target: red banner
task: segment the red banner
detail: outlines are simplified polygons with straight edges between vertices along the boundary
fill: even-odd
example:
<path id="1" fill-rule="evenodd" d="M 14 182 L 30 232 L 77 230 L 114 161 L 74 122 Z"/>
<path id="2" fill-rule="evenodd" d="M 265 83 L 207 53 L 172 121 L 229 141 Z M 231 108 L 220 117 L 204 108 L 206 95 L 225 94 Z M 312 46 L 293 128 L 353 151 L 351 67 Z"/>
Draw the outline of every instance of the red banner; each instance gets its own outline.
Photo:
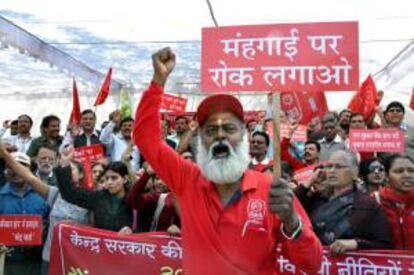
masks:
<path id="1" fill-rule="evenodd" d="M 187 100 L 188 99 L 177 96 L 169 94 L 163 94 L 161 105 L 161 109 L 168 111 L 182 113 L 186 111 Z"/>
<path id="2" fill-rule="evenodd" d="M 355 152 L 398 152 L 403 153 L 405 148 L 404 139 L 404 133 L 401 129 L 392 129 L 350 129 L 349 137 L 350 145 L 350 149 Z"/>
<path id="3" fill-rule="evenodd" d="M 116 232 L 109 231 L 82 226 L 63 224 L 58 224 L 54 229 L 51 251 L 51 258 L 49 274 L 121 274 L 125 275 L 140 274 L 181 274 L 181 269 L 182 251 L 180 238 L 170 237 L 164 234 L 148 233 L 135 234 L 127 236 L 121 236 Z"/>
<path id="4" fill-rule="evenodd" d="M 304 125 L 308 124 L 313 118 L 318 117 L 321 121 L 324 114 L 328 111 L 328 107 L 326 98 L 324 92 L 305 92 L 282 92 L 280 98 L 281 109 L 286 112 L 287 116 L 298 121 Z"/>
<path id="5" fill-rule="evenodd" d="M 0 215 L 0 244 L 14 246 L 19 246 L 42 245 L 42 231 L 43 233 L 42 217 L 38 215 Z"/>
<path id="6" fill-rule="evenodd" d="M 202 75 L 201 84 L 202 90 L 219 92 L 234 91 L 327 91 L 358 90 L 359 70 L 358 22 L 332 22 L 330 23 L 308 23 L 238 26 L 203 28 L 202 33 Z"/>
<path id="7" fill-rule="evenodd" d="M 140 274 L 182 274 L 181 264 L 182 258 L 181 238 L 170 237 L 164 234 L 144 233 L 125 236 L 119 236 L 118 233 L 83 226 L 58 224 L 54 230 L 51 252 L 51 258 L 49 274 L 121 274 L 125 275 Z M 333 257 L 325 250 L 323 260 L 319 274 L 325 275 L 334 274 L 414 274 L 414 251 L 399 251 L 395 250 L 383 251 L 369 250 L 365 251 L 361 250 Z M 277 271 L 281 274 L 307 274 L 301 272 L 282 255 L 278 254 L 275 262 Z"/>
<path id="8" fill-rule="evenodd" d="M 413 111 L 414 109 L 414 87 L 412 90 L 412 94 L 411 98 L 410 107 Z"/>
<path id="9" fill-rule="evenodd" d="M 370 274 L 411 275 L 414 271 L 414 251 L 404 251 L 392 250 L 388 251 L 384 250 L 359 250 L 361 251 L 350 252 L 334 257 L 330 255 L 328 251 L 324 251 L 324 254 L 321 268 L 318 274 L 327 275 L 331 274 L 354 275 Z M 307 274 L 298 270 L 297 271 L 295 266 L 288 261 L 282 254 L 277 257 L 277 269 L 280 274 Z"/>

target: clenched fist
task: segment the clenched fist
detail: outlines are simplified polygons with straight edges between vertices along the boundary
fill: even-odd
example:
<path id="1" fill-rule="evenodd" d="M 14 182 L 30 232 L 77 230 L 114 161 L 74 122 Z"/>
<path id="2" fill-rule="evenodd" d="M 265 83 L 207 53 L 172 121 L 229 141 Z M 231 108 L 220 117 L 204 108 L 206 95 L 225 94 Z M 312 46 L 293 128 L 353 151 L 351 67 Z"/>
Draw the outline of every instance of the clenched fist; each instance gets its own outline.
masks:
<path id="1" fill-rule="evenodd" d="M 154 71 L 153 81 L 159 85 L 164 86 L 169 75 L 172 71 L 175 65 L 175 61 L 176 57 L 172 50 L 168 47 L 160 50 L 154 54 L 153 54 L 152 58 Z"/>
<path id="2" fill-rule="evenodd" d="M 293 190 L 289 186 L 289 182 L 281 178 L 277 178 L 279 179 L 274 179 L 269 192 L 269 207 L 270 211 L 278 215 L 280 219 L 283 224 L 284 230 L 287 234 L 293 233 L 300 224 L 299 218 L 295 210 L 293 205 L 294 195 Z"/>

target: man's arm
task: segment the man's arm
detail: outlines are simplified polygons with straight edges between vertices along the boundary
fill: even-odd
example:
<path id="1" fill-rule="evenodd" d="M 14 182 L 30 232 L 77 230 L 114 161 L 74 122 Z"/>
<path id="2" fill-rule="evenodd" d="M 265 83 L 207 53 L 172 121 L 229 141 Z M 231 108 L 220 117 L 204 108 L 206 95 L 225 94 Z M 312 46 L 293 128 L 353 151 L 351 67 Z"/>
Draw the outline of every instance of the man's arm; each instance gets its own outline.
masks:
<path id="1" fill-rule="evenodd" d="M 165 83 L 175 64 L 175 55 L 169 48 L 165 48 L 153 55 L 154 76 L 150 86 L 144 93 L 138 106 L 136 113 L 133 136 L 136 145 L 143 156 L 163 181 L 178 195 L 182 192 L 183 175 L 191 176 L 191 169 L 196 169 L 194 165 L 187 163 L 169 146 L 162 139 L 160 118 L 159 111 Z"/>
<path id="2" fill-rule="evenodd" d="M 99 139 L 104 144 L 109 148 L 113 146 L 114 142 L 114 137 L 113 135 L 114 129 L 116 126 L 121 120 L 121 115 L 120 111 L 115 111 L 110 115 L 112 115 L 112 119 L 101 132 Z"/>

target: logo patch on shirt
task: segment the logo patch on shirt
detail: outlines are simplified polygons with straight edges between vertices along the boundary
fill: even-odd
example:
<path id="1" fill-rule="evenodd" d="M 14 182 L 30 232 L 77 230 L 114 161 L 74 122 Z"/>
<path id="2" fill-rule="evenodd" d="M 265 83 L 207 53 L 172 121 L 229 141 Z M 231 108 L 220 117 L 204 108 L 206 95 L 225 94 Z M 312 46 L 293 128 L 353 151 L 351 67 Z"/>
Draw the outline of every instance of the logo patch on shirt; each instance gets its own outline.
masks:
<path id="1" fill-rule="evenodd" d="M 264 215 L 265 217 L 266 206 L 265 201 L 258 199 L 250 199 L 248 203 L 247 209 L 248 219 L 263 223 Z"/>

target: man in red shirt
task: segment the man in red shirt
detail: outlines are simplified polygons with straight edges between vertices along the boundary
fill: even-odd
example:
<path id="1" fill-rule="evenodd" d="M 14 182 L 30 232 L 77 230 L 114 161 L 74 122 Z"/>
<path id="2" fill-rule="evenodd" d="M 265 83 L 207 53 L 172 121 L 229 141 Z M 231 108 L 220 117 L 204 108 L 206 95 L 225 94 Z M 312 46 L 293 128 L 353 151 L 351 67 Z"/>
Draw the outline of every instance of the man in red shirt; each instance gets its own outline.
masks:
<path id="1" fill-rule="evenodd" d="M 197 120 L 200 126 L 197 153 L 197 165 L 182 158 L 159 138 L 161 129 L 159 111 L 164 85 L 175 64 L 175 54 L 167 47 L 153 55 L 154 76 L 150 87 L 143 95 L 136 113 L 136 122 L 134 130 L 134 139 L 142 154 L 160 177 L 177 196 L 181 210 L 183 254 L 183 271 L 187 274 L 271 274 L 275 272 L 276 258 L 276 245 L 281 244 L 283 254 L 293 262 L 296 266 L 309 274 L 316 274 L 321 264 L 322 252 L 321 244 L 312 230 L 308 217 L 284 179 L 273 179 L 270 174 L 263 174 L 247 169 L 250 159 L 249 155 L 248 134 L 243 122 L 243 108 L 237 99 L 229 95 L 218 95 L 209 97 L 202 102 L 197 111 Z"/>

